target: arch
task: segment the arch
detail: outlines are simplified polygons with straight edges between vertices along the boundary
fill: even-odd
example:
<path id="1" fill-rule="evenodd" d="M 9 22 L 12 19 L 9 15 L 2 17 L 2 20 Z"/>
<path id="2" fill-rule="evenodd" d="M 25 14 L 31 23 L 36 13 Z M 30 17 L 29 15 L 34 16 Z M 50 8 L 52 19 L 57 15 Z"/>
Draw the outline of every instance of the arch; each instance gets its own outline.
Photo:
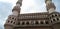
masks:
<path id="1" fill-rule="evenodd" d="M 56 13 L 55 16 L 58 16 Z"/>
<path id="2" fill-rule="evenodd" d="M 51 22 L 52 24 L 52 19 Z"/>
<path id="3" fill-rule="evenodd" d="M 26 24 L 24 23 L 26 22 L 22 22 L 22 25 Z"/>
<path id="4" fill-rule="evenodd" d="M 35 21 L 35 24 L 39 24 L 39 22 L 37 21 Z"/>
<path id="5" fill-rule="evenodd" d="M 13 23 L 13 21 L 10 22 Z"/>
<path id="6" fill-rule="evenodd" d="M 56 21 L 54 18 L 53 21 Z"/>
<path id="7" fill-rule="evenodd" d="M 15 24 L 15 22 L 12 23 Z"/>
<path id="8" fill-rule="evenodd" d="M 26 22 L 27 25 L 29 25 L 29 22 Z"/>
<path id="9" fill-rule="evenodd" d="M 54 17 L 54 15 L 51 16 Z"/>
<path id="10" fill-rule="evenodd" d="M 57 21 L 59 21 L 59 18 L 57 18 Z"/>
<path id="11" fill-rule="evenodd" d="M 10 22 L 8 19 L 8 24 Z"/>
<path id="12" fill-rule="evenodd" d="M 43 24 L 44 24 L 42 20 L 40 23 Z"/>
<path id="13" fill-rule="evenodd" d="M 20 25 L 20 22 L 18 22 L 17 25 Z"/>
<path id="14" fill-rule="evenodd" d="M 49 22 L 47 21 L 44 22 L 47 24 L 49 24 Z"/>

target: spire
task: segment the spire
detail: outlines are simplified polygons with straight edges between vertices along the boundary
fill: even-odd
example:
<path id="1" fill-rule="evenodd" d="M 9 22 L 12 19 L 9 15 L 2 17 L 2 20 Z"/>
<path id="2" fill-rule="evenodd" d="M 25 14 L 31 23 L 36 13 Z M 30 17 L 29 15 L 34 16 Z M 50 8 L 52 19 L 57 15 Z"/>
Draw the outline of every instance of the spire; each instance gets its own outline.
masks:
<path id="1" fill-rule="evenodd" d="M 20 14 L 20 12 L 21 8 L 20 8 L 22 5 L 22 0 L 18 0 L 16 4 L 16 6 L 14 6 L 13 10 L 12 8 L 13 15 L 18 16 L 16 15 Z"/>
<path id="2" fill-rule="evenodd" d="M 53 0 L 45 0 L 47 11 L 50 13 L 55 12 L 56 7 L 55 6 L 53 2 L 51 1 Z"/>
<path id="3" fill-rule="evenodd" d="M 23 6 L 22 5 L 22 0 L 18 0 L 16 4 L 17 5 Z"/>

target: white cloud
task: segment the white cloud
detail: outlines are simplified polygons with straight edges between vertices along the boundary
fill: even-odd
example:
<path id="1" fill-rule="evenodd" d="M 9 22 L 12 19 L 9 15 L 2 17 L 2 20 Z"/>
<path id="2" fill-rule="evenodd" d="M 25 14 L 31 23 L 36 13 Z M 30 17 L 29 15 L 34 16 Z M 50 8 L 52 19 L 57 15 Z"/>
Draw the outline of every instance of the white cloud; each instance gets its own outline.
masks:
<path id="1" fill-rule="evenodd" d="M 45 6 L 45 2 L 42 2 L 42 0 L 38 1 L 39 0 L 35 1 L 37 0 L 24 0 L 23 3 L 22 8 L 21 6 L 22 10 L 21 8 L 21 14 L 24 13 L 32 13 L 39 12 L 43 12 L 44 11 L 45 13 L 46 9 Z M 39 2 L 40 2 L 40 3 L 39 4 Z"/>
<path id="2" fill-rule="evenodd" d="M 0 0 L 0 1 L 5 2 L 12 3 L 16 3 L 18 1 L 16 0 Z"/>
<path id="3" fill-rule="evenodd" d="M 46 11 L 45 2 L 44 0 L 23 0 L 23 3 L 21 4 L 23 4 L 21 8 L 22 8 L 21 11 L 21 13 L 30 13 L 39 12 L 43 12 L 44 11 L 45 12 Z M 18 0 L 0 0 L 0 1 L 5 2 L 12 3 L 14 5 L 12 7 L 15 5 Z M 42 3 L 42 1 L 43 1 L 43 2 Z"/>
<path id="4" fill-rule="evenodd" d="M 23 0 L 22 7 L 21 6 L 22 10 L 21 8 L 21 13 L 24 13 L 29 11 L 29 13 L 31 9 L 32 11 L 32 9 L 35 5 L 34 6 L 34 1 L 32 0 Z"/>
<path id="5" fill-rule="evenodd" d="M 17 1 L 18 0 L 0 0 L 0 2 L 12 3 L 13 5 L 14 6 Z"/>
<path id="6" fill-rule="evenodd" d="M 41 2 L 42 0 L 40 1 L 38 0 L 36 1 L 36 0 L 23 0 L 22 7 L 21 8 L 23 8 L 21 9 L 21 13 L 34 13 L 34 12 L 43 12 L 43 9 L 45 9 L 45 4 Z M 12 7 L 15 5 L 18 0 L 0 0 L 0 1 L 3 1 L 4 2 L 12 3 L 13 5 Z M 40 5 L 39 2 L 40 2 Z M 37 3 L 36 3 L 37 2 Z M 44 11 L 45 11 L 45 10 Z"/>

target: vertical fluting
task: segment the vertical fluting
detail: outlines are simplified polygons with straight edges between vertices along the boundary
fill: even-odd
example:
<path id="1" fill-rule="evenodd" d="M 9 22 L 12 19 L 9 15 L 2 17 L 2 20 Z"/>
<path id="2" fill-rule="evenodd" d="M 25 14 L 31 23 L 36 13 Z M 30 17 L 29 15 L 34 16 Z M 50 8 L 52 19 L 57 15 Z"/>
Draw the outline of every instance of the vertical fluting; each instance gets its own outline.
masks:
<path id="1" fill-rule="evenodd" d="M 45 0 L 46 6 L 47 11 L 50 13 L 55 12 L 56 7 L 55 6 L 53 2 L 51 1 L 53 0 Z"/>

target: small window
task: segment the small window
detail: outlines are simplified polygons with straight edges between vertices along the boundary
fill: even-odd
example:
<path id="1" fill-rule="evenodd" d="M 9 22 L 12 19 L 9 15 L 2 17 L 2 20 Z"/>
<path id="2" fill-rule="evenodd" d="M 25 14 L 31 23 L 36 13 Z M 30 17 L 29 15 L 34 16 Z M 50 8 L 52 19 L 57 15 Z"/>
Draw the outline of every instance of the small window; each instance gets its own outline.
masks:
<path id="1" fill-rule="evenodd" d="M 51 17 L 50 18 L 51 20 Z"/>
<path id="2" fill-rule="evenodd" d="M 56 21 L 54 18 L 53 21 Z"/>
<path id="3" fill-rule="evenodd" d="M 49 24 L 48 20 L 47 22 L 46 20 L 46 24 Z"/>
<path id="4" fill-rule="evenodd" d="M 9 24 L 9 19 L 8 22 Z"/>
<path id="5" fill-rule="evenodd" d="M 57 22 L 59 19 L 60 18 L 57 18 Z"/>
<path id="6" fill-rule="evenodd" d="M 22 22 L 22 25 L 24 25 L 24 22 Z"/>
<path id="7" fill-rule="evenodd" d="M 57 16 L 56 14 L 55 16 Z"/>
<path id="8" fill-rule="evenodd" d="M 14 18 L 15 17 L 11 18 L 14 19 Z"/>
<path id="9" fill-rule="evenodd" d="M 26 22 L 27 25 L 29 25 L 29 22 Z"/>
<path id="10" fill-rule="evenodd" d="M 11 18 L 10 16 L 9 18 Z"/>
<path id="11" fill-rule="evenodd" d="M 51 22 L 52 24 L 52 21 Z"/>
<path id="12" fill-rule="evenodd" d="M 52 21 L 51 22 L 52 24 Z"/>
<path id="13" fill-rule="evenodd" d="M 11 19 L 11 17 L 8 17 L 8 19 Z"/>
<path id="14" fill-rule="evenodd" d="M 54 15 L 51 16 L 54 17 Z"/>
<path id="15" fill-rule="evenodd" d="M 19 21 L 17 25 L 20 25 L 20 23 Z"/>
<path id="16" fill-rule="evenodd" d="M 16 18 L 15 19 L 16 21 Z"/>
<path id="17" fill-rule="evenodd" d="M 15 22 L 12 23 L 15 24 Z"/>
<path id="18" fill-rule="evenodd" d="M 39 22 L 42 24 L 43 24 L 43 21 Z"/>
<path id="19" fill-rule="evenodd" d="M 12 20 L 11 23 L 13 22 Z"/>
<path id="20" fill-rule="evenodd" d="M 35 24 L 39 24 L 38 20 L 37 22 L 36 20 Z"/>

